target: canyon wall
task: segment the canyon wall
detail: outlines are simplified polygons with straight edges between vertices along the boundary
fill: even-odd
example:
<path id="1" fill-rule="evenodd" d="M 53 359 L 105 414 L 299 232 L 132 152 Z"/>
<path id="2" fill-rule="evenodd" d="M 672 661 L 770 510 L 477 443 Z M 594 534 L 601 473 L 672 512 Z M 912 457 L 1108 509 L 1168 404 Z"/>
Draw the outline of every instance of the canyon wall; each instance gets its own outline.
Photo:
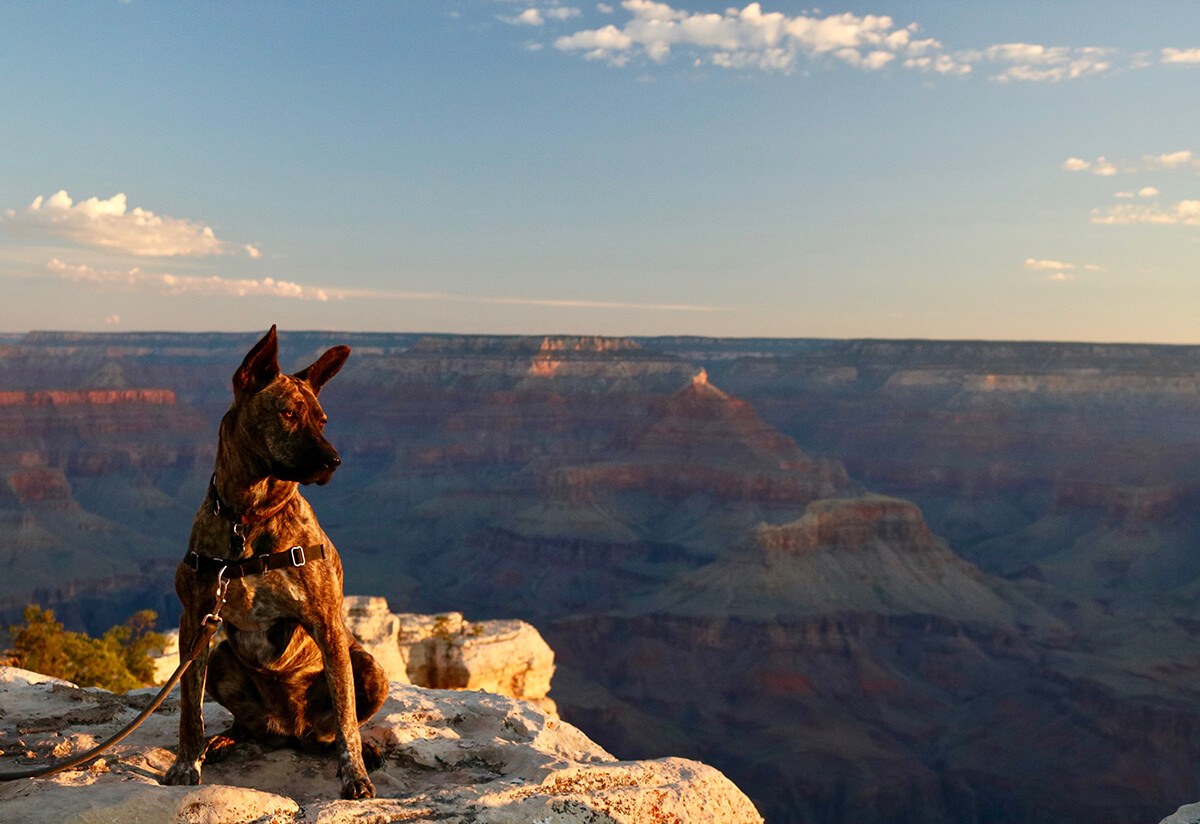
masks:
<path id="1" fill-rule="evenodd" d="M 285 369 L 301 368 L 329 346 L 347 342 L 355 354 L 321 396 L 343 464 L 329 486 L 304 490 L 343 558 L 347 592 L 376 594 L 403 613 L 523 620 L 538 627 L 557 655 L 553 697 L 561 713 L 622 757 L 689 756 L 717 765 L 752 797 L 769 822 L 939 824 L 1156 820 L 1200 796 L 1193 740 L 1200 713 L 1200 515 L 1200 352 L 1197 348 L 901 341 L 742 340 L 390 335 L 311 332 L 280 335 Z M 101 631 L 137 609 L 155 607 L 167 625 L 179 614 L 169 580 L 212 469 L 217 423 L 230 401 L 230 376 L 257 335 L 35 333 L 0 350 L 0 513 L 0 601 L 11 620 L 29 599 L 51 606 L 72 626 Z M 445 655 L 465 646 L 429 657 L 438 672 L 458 671 Z"/>

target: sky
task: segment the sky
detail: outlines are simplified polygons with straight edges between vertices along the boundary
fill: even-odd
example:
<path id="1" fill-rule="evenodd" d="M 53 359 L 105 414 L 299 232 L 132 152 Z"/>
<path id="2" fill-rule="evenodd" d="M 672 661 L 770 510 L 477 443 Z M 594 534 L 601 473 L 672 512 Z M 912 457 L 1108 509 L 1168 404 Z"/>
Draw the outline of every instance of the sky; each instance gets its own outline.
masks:
<path id="1" fill-rule="evenodd" d="M 861 0 L 820 7 L 778 0 L 733 7 L 703 0 L 576 2 L 572 0 L 394 0 L 390 2 L 11 2 L 0 4 L 0 331 L 253 331 L 267 328 L 474 333 L 1200 342 L 1200 3 L 1051 0 L 988 3 Z"/>

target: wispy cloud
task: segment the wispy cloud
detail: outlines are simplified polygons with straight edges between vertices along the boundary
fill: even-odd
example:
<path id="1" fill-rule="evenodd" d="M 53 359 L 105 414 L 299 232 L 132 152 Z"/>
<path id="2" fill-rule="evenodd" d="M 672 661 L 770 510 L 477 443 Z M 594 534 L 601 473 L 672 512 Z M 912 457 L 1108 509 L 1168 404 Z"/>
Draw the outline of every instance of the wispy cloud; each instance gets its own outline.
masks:
<path id="1" fill-rule="evenodd" d="M 128 209 L 126 196 L 122 193 L 103 201 L 95 197 L 75 203 L 64 189 L 47 198 L 40 195 L 24 210 L 8 209 L 0 219 L 11 231 L 35 233 L 64 239 L 85 246 L 110 252 L 149 257 L 197 257 L 231 254 L 244 254 L 258 258 L 261 254 L 256 246 L 231 244 L 217 239 L 211 227 L 193 221 L 162 216 L 141 208 Z"/>
<path id="2" fill-rule="evenodd" d="M 151 291 L 169 295 L 189 294 L 240 297 L 255 295 L 293 298 L 303 300 L 327 301 L 330 295 L 323 289 L 271 278 L 255 279 L 224 278 L 216 276 L 206 277 L 145 272 L 140 268 L 119 271 L 100 269 L 86 265 L 72 265 L 55 258 L 46 265 L 46 271 L 63 279 L 109 287 Z"/>
<path id="3" fill-rule="evenodd" d="M 764 9 L 759 2 L 717 13 L 687 10 L 654 0 L 625 0 L 619 5 L 629 16 L 623 23 L 586 28 L 556 38 L 553 45 L 561 51 L 619 66 L 638 60 L 663 63 L 680 51 L 698 65 L 791 72 L 804 61 L 849 66 L 869 72 L 894 67 L 943 75 L 969 75 L 979 66 L 996 82 L 1061 82 L 1153 66 L 1153 53 L 1131 53 L 1103 46 L 1054 46 L 1024 42 L 995 44 L 980 48 L 949 49 L 934 37 L 924 36 L 919 23 L 899 24 L 889 15 L 843 13 L 826 15 L 816 10 L 792 16 Z M 1200 49 L 1161 49 L 1160 63 L 1200 63 Z M 598 5 L 603 14 L 617 11 L 611 4 Z"/>
<path id="4" fill-rule="evenodd" d="M 1126 204 L 1112 207 L 1106 210 L 1094 209 L 1090 222 L 1108 225 L 1136 225 L 1140 224 L 1163 225 L 1177 225 L 1200 226 L 1200 200 L 1182 200 L 1166 208 L 1137 204 Z"/>
<path id="5" fill-rule="evenodd" d="M 1071 269 L 1076 268 L 1074 264 L 1054 260 L 1027 258 L 1023 264 L 1024 268 L 1037 270 L 1064 269 Z"/>
<path id="6" fill-rule="evenodd" d="M 312 286 L 268 277 L 260 279 L 227 278 L 216 276 L 205 277 L 146 271 L 139 267 L 126 270 L 108 270 L 87 265 L 69 264 L 55 257 L 46 264 L 44 271 L 54 277 L 104 288 L 130 290 L 167 295 L 195 295 L 232 297 L 265 296 L 311 301 L 322 301 L 360 299 L 409 301 L 431 301 L 536 306 L 557 308 L 647 310 L 682 312 L 711 312 L 728 311 L 722 307 L 691 304 L 665 303 L 645 303 L 572 299 L 561 299 L 466 295 L 443 292 L 426 292 L 380 289 L 364 289 Z"/>
<path id="7" fill-rule="evenodd" d="M 1200 64 L 1200 48 L 1181 49 L 1173 48 L 1163 48 L 1161 51 L 1161 61 L 1166 64 Z"/>
<path id="8" fill-rule="evenodd" d="M 1096 175 L 1107 176 L 1123 173 L 1135 173 L 1151 171 L 1186 169 L 1200 169 L 1200 162 L 1190 149 L 1156 155 L 1142 155 L 1139 159 L 1111 161 L 1103 156 L 1090 161 L 1082 158 L 1070 157 L 1060 165 L 1066 171 L 1081 172 L 1085 171 Z"/>

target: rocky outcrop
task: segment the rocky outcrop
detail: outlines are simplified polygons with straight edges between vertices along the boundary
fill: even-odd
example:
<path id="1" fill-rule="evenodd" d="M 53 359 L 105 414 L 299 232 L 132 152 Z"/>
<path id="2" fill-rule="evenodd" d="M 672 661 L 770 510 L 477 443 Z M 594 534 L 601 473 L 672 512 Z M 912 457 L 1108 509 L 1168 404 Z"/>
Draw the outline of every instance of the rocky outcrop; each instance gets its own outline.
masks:
<path id="1" fill-rule="evenodd" d="M 535 628 L 522 620 L 465 621 L 457 611 L 438 615 L 392 614 L 385 598 L 369 596 L 345 596 L 343 607 L 346 625 L 353 636 L 373 656 L 393 682 L 436 689 L 483 691 L 530 702 L 557 718 L 555 702 L 548 696 L 555 667 L 554 653 Z M 179 664 L 178 630 L 166 632 L 167 643 L 155 660 L 156 680 L 163 684 Z"/>
<path id="2" fill-rule="evenodd" d="M 547 696 L 554 670 L 554 653 L 534 627 L 520 620 L 495 620 L 468 622 L 457 612 L 436 615 L 396 614 L 389 613 L 386 599 L 367 596 L 347 596 L 344 605 L 348 629 L 378 661 L 392 681 L 439 689 L 480 690 L 532 702 L 550 715 L 556 715 L 555 702 Z"/>
<path id="3" fill-rule="evenodd" d="M 381 748 L 384 764 L 370 773 L 379 797 L 370 800 L 340 801 L 334 752 L 265 751 L 256 744 L 239 744 L 225 761 L 205 765 L 201 787 L 166 787 L 158 783 L 171 762 L 177 734 L 178 706 L 169 702 L 132 734 L 87 768 L 37 780 L 23 780 L 0 785 L 0 800 L 6 820 L 43 824 L 80 824 L 103 821 L 232 824 L 306 822 L 330 824 L 370 821 L 445 822 L 449 824 L 525 824 L 536 821 L 638 824 L 645 822 L 755 824 L 763 821 L 747 798 L 721 773 L 698 762 L 675 758 L 632 762 L 618 761 L 572 726 L 548 716 L 527 703 L 484 693 L 434 691 L 394 683 L 385 705 L 362 729 L 364 740 Z M 0 770 L 24 769 L 85 750 L 126 724 L 150 695 L 144 690 L 118 697 L 101 690 L 87 690 L 21 670 L 0 666 L 0 695 L 6 713 L 0 719 Z M 206 726 L 220 730 L 230 719 L 219 706 L 205 704 Z"/>

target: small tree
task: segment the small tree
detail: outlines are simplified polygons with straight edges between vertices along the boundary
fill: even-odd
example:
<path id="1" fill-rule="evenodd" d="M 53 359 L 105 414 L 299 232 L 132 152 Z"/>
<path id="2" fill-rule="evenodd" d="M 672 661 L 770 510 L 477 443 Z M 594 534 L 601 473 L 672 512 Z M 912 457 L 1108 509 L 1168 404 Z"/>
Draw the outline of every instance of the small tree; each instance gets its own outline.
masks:
<path id="1" fill-rule="evenodd" d="M 154 666 L 149 656 L 150 651 L 163 648 L 165 637 L 152 630 L 157 615 L 150 610 L 139 611 L 124 624 L 111 627 L 99 640 L 82 633 L 65 631 L 62 624 L 54 620 L 54 611 L 30 604 L 23 612 L 24 624 L 10 626 L 17 666 L 70 681 L 81 686 L 96 686 L 116 692 L 123 692 L 153 683 Z"/>

